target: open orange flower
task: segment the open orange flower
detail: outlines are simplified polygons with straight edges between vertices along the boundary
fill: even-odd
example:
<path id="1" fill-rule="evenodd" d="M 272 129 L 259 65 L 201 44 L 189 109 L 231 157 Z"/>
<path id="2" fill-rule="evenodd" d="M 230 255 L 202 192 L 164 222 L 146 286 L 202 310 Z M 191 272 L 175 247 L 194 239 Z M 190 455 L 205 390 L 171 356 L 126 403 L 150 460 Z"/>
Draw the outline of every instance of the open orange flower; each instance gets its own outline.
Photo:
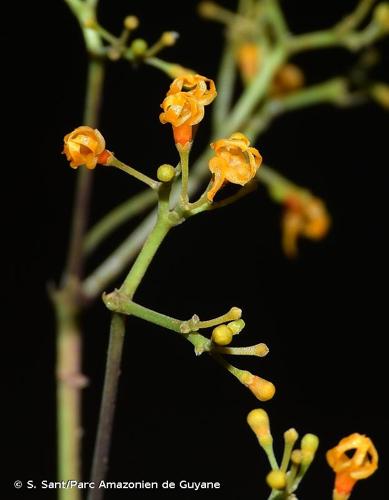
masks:
<path id="1" fill-rule="evenodd" d="M 200 122 L 204 116 L 204 106 L 210 104 L 217 95 L 214 82 L 208 78 L 188 73 L 174 80 L 171 85 L 166 97 L 161 105 L 163 111 L 159 116 L 161 123 L 171 123 L 176 144 L 184 145 L 188 143 L 192 140 L 192 127 Z"/>
<path id="2" fill-rule="evenodd" d="M 255 175 L 262 161 L 262 157 L 256 148 L 250 147 L 250 143 L 247 137 L 241 133 L 234 133 L 227 139 L 221 139 L 210 145 L 215 150 L 215 156 L 209 162 L 209 169 L 214 175 L 212 187 L 207 194 L 208 200 L 212 202 L 216 193 L 221 189 L 225 182 L 230 182 L 235 184 L 244 185 L 248 183 Z"/>
<path id="3" fill-rule="evenodd" d="M 358 433 L 354 433 L 339 442 L 337 446 L 327 452 L 326 457 L 329 465 L 334 471 L 336 475 L 334 493 L 334 500 L 347 500 L 349 497 L 355 484 L 358 480 L 367 478 L 374 473 L 378 466 L 378 453 L 371 440 L 367 437 Z M 353 452 L 351 457 L 350 452 Z"/>
<path id="4" fill-rule="evenodd" d="M 215 85 L 213 80 L 207 78 L 197 74 L 187 73 L 175 79 L 170 86 L 167 96 L 173 95 L 182 92 L 195 98 L 199 104 L 206 105 L 210 104 L 215 98 L 217 94 Z"/>
<path id="5" fill-rule="evenodd" d="M 294 257 L 298 254 L 297 244 L 299 236 L 314 240 L 318 240 L 324 237 L 328 232 L 330 225 L 330 217 L 323 202 L 319 199 L 315 197 L 299 197 L 292 196 L 285 201 L 285 210 L 282 221 L 282 244 L 285 254 L 289 257 Z"/>
<path id="6" fill-rule="evenodd" d="M 105 149 L 105 139 L 99 131 L 88 126 L 80 126 L 64 137 L 64 152 L 72 168 L 76 168 L 84 164 L 89 169 L 94 169 L 98 163 L 107 164 L 111 155 L 112 154 Z"/>

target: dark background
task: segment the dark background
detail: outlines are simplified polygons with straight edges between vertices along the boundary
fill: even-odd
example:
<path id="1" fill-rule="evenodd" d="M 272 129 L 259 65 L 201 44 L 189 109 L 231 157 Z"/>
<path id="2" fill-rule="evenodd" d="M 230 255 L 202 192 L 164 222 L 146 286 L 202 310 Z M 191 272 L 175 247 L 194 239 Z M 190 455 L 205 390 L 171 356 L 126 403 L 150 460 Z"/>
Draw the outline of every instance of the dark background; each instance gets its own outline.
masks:
<path id="1" fill-rule="evenodd" d="M 137 301 L 178 318 L 188 318 L 195 312 L 204 318 L 216 316 L 233 305 L 242 306 L 247 327 L 235 344 L 248 345 L 261 341 L 268 343 L 271 353 L 264 359 L 233 358 L 232 362 L 272 380 L 278 388 L 274 400 L 263 405 L 270 415 L 277 454 L 282 454 L 282 433 L 290 427 L 320 435 L 321 443 L 317 458 L 299 490 L 299 499 L 330 499 L 333 476 L 325 461 L 325 451 L 351 432 L 367 433 L 376 444 L 381 457 L 378 473 L 357 485 L 353 499 L 367 499 L 386 491 L 384 447 L 388 437 L 388 416 L 385 410 L 387 357 L 384 345 L 387 328 L 386 280 L 387 184 L 388 115 L 373 103 L 345 111 L 324 105 L 279 118 L 257 145 L 267 163 L 324 198 L 334 219 L 330 235 L 321 243 L 302 242 L 299 260 L 287 261 L 280 250 L 280 207 L 270 201 L 264 187 L 234 206 L 195 218 L 174 230 L 161 248 L 137 295 Z M 62 1 L 40 3 L 34 18 L 26 18 L 32 33 L 23 38 L 22 96 L 29 106 L 18 115 L 23 137 L 34 140 L 34 152 L 11 168 L 19 201 L 7 205 L 6 220 L 12 219 L 13 264 L 4 266 L 5 282 L 14 286 L 11 349 L 5 363 L 12 392 L 11 407 L 14 469 L 8 480 L 55 480 L 55 431 L 54 338 L 53 315 L 46 293 L 47 281 L 58 280 L 65 256 L 76 174 L 61 156 L 62 137 L 81 123 L 86 58 L 78 25 Z M 109 474 L 109 480 L 190 481 L 221 481 L 222 491 L 108 492 L 106 498 L 142 497 L 255 499 L 268 497 L 264 479 L 269 466 L 244 418 L 251 409 L 261 406 L 251 393 L 205 355 L 195 359 L 190 345 L 160 328 L 132 319 L 128 326 Z M 100 129 L 117 156 L 152 176 L 160 163 L 177 161 L 169 128 L 158 123 L 159 106 L 170 81 L 152 67 L 131 68 L 127 62 L 109 64 Z M 142 22 L 137 34 L 152 42 L 165 30 L 180 31 L 180 43 L 165 52 L 162 57 L 197 69 L 200 73 L 214 78 L 222 44 L 223 27 L 198 19 L 194 2 L 101 1 L 100 20 L 107 28 L 118 33 L 124 15 L 137 14 Z M 91 380 L 85 392 L 84 423 L 85 479 L 89 474 L 108 337 L 109 314 L 99 301 L 85 314 L 85 373 Z M 303 0 L 285 3 L 291 27 L 296 32 L 327 27 L 353 8 L 355 1 L 333 2 Z M 92 218 L 93 222 L 140 187 L 119 172 L 96 168 Z M 305 68 L 308 84 L 349 70 L 356 59 L 344 50 L 329 50 L 302 55 L 296 61 Z M 91 262 L 90 270 L 130 231 L 126 225 Z M 207 144 L 207 119 L 201 127 L 194 148 L 194 156 Z M 388 67 L 389 45 L 379 44 L 387 53 L 380 67 Z M 20 490 L 17 498 L 30 498 L 32 492 Z M 41 492 L 36 497 L 54 498 L 54 494 Z M 384 79 L 384 69 L 375 76 Z"/>

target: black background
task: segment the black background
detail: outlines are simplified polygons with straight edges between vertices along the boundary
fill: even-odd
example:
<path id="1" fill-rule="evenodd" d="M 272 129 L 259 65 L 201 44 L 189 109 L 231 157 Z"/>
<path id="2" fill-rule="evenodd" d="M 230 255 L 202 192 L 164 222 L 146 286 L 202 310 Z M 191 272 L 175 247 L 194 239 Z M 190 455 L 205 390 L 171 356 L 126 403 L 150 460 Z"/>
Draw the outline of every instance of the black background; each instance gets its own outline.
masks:
<path id="1" fill-rule="evenodd" d="M 263 340 L 271 350 L 266 359 L 233 358 L 234 363 L 274 381 L 278 389 L 274 400 L 263 405 L 270 415 L 277 454 L 282 453 L 282 434 L 288 427 L 319 434 L 321 443 L 317 459 L 299 490 L 301 499 L 329 499 L 334 475 L 325 463 L 325 451 L 351 432 L 367 433 L 377 445 L 381 462 L 377 474 L 357 485 L 353 499 L 368 499 L 385 491 L 385 446 L 388 436 L 388 416 L 383 407 L 387 395 L 385 336 L 387 329 L 386 283 L 387 181 L 388 115 L 374 104 L 343 111 L 324 105 L 279 118 L 257 145 L 267 163 L 324 198 L 334 219 L 330 235 L 321 243 L 302 242 L 299 260 L 287 261 L 280 250 L 280 207 L 271 202 L 262 187 L 237 205 L 194 218 L 171 233 L 152 265 L 136 297 L 139 302 L 176 317 L 187 318 L 196 312 L 205 318 L 215 316 L 235 305 L 242 307 L 247 326 L 236 344 L 247 345 Z M 58 279 L 65 256 L 76 174 L 61 156 L 62 137 L 81 123 L 86 59 L 78 26 L 62 1 L 41 3 L 28 21 L 31 32 L 23 38 L 21 100 L 17 131 L 23 132 L 11 171 L 17 199 L 7 205 L 6 220 L 12 219 L 13 265 L 5 265 L 6 291 L 15 286 L 10 303 L 16 307 L 9 336 L 13 342 L 5 361 L 11 390 L 12 439 L 16 462 L 9 480 L 55 480 L 55 407 L 53 314 L 46 293 L 46 282 Z M 157 491 L 108 492 L 105 498 L 226 498 L 247 500 L 268 497 L 264 477 L 269 466 L 244 418 L 251 409 L 261 406 L 243 386 L 206 356 L 196 359 L 189 344 L 161 329 L 134 319 L 128 325 L 109 473 L 109 480 L 221 481 L 222 492 Z M 160 163 L 177 161 L 169 127 L 158 123 L 159 106 L 170 81 L 152 67 L 131 68 L 127 62 L 109 63 L 100 129 L 117 156 L 152 176 Z M 222 45 L 223 27 L 198 19 L 194 2 L 101 1 L 100 20 L 109 29 L 118 33 L 124 15 L 135 13 L 142 21 L 137 34 L 152 42 L 165 30 L 180 31 L 180 42 L 162 57 L 185 64 L 214 79 Z M 85 314 L 85 373 L 91 380 L 84 394 L 84 477 L 88 478 L 99 403 L 108 334 L 109 314 L 99 301 Z M 301 1 L 285 2 L 290 25 L 295 32 L 327 27 L 353 8 L 354 2 Z M 140 187 L 119 172 L 97 168 L 92 209 L 93 222 Z M 356 58 L 341 49 L 301 55 L 296 61 L 304 67 L 309 84 L 349 70 Z M 90 271 L 131 229 L 126 225 L 90 263 Z M 196 138 L 193 154 L 199 153 L 208 141 L 209 128 L 205 119 Z M 389 60 L 389 43 L 379 44 L 387 52 L 377 76 L 383 79 Z M 33 150 L 26 151 L 24 138 L 34 140 Z M 32 492 L 20 490 L 17 498 L 30 498 Z M 35 497 L 54 498 L 54 494 L 39 492 Z"/>

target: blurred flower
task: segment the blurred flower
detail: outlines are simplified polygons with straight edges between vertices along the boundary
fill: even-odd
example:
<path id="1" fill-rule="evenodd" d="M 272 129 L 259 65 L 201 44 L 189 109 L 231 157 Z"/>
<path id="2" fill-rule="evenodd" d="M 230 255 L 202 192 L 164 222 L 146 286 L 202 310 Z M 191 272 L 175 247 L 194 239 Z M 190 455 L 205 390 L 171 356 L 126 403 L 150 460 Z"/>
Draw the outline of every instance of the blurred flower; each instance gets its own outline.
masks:
<path id="1" fill-rule="evenodd" d="M 270 87 L 270 94 L 273 96 L 280 96 L 288 94 L 293 92 L 304 86 L 305 80 L 304 74 L 300 68 L 294 64 L 288 63 L 282 66 L 277 72 L 274 77 Z"/>
<path id="2" fill-rule="evenodd" d="M 200 75 L 196 75 L 187 73 L 173 80 L 166 97 L 161 105 L 163 112 L 159 116 L 161 123 L 171 123 L 173 127 L 173 131 L 176 143 L 184 145 L 192 140 L 192 126 L 196 125 L 204 118 L 204 106 L 210 104 L 215 98 L 217 94 L 214 82 L 211 80 Z"/>
<path id="3" fill-rule="evenodd" d="M 341 440 L 336 447 L 328 451 L 326 456 L 329 465 L 334 471 L 336 475 L 335 481 L 334 498 L 339 499 L 348 499 L 355 484 L 358 480 L 367 478 L 374 473 L 378 466 L 378 454 L 371 440 L 367 437 L 358 433 L 354 433 L 349 436 Z"/>
<path id="4" fill-rule="evenodd" d="M 209 200 L 213 201 L 215 194 L 219 191 L 226 181 L 236 184 L 243 185 L 247 184 L 255 175 L 262 161 L 262 157 L 256 148 L 248 146 L 250 143 L 247 137 L 241 133 L 234 133 L 227 139 L 220 139 L 210 145 L 215 150 L 215 156 L 209 162 L 209 169 L 214 175 L 212 186 L 207 195 Z"/>
<path id="5" fill-rule="evenodd" d="M 324 237 L 328 232 L 330 225 L 330 217 L 323 202 L 319 199 L 311 196 L 307 198 L 292 196 L 285 201 L 285 209 L 282 221 L 282 244 L 285 254 L 289 257 L 296 257 L 298 252 L 297 243 L 299 237 L 303 237 L 314 240 L 318 240 Z"/>
<path id="6" fill-rule="evenodd" d="M 244 42 L 238 49 L 236 53 L 237 64 L 238 64 L 243 81 L 247 83 L 251 81 L 257 73 L 259 69 L 261 62 L 261 52 L 260 47 L 256 44 L 252 42 Z"/>
<path id="7" fill-rule="evenodd" d="M 98 163 L 107 164 L 112 154 L 105 149 L 105 142 L 104 138 L 99 131 L 88 126 L 80 126 L 64 137 L 64 152 L 72 168 L 76 168 L 81 165 L 85 165 L 89 169 L 94 169 Z"/>

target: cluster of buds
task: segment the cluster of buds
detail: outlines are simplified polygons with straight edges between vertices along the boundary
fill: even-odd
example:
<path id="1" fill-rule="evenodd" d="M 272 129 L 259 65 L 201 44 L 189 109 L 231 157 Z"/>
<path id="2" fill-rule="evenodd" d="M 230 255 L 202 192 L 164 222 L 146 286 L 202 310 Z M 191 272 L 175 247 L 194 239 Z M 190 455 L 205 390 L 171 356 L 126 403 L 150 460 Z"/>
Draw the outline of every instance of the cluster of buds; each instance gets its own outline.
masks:
<path id="1" fill-rule="evenodd" d="M 293 449 L 298 439 L 298 434 L 296 430 L 292 428 L 288 430 L 284 433 L 284 450 L 281 463 L 279 466 L 273 450 L 273 438 L 271 432 L 268 414 L 262 409 L 254 409 L 247 415 L 247 422 L 255 434 L 260 445 L 266 453 L 272 470 L 268 474 L 266 478 L 267 484 L 272 490 L 284 493 L 285 498 L 289 498 L 296 490 L 301 481 L 311 464 L 315 456 L 319 443 L 318 437 L 313 434 L 305 434 L 301 440 L 300 449 Z"/>
<path id="2" fill-rule="evenodd" d="M 246 370 L 242 370 L 227 362 L 222 356 L 229 355 L 265 357 L 269 351 L 267 345 L 263 343 L 259 343 L 255 345 L 243 347 L 230 347 L 233 337 L 241 333 L 245 326 L 245 321 L 241 318 L 242 312 L 241 308 L 233 307 L 225 314 L 211 320 L 201 321 L 199 317 L 195 314 L 190 320 L 181 323 L 180 329 L 183 334 L 186 334 L 199 331 L 201 329 L 213 328 L 211 334 L 211 342 L 206 350 L 246 387 L 252 392 L 255 397 L 261 401 L 266 401 L 272 399 L 275 393 L 275 387 L 273 383 Z"/>

